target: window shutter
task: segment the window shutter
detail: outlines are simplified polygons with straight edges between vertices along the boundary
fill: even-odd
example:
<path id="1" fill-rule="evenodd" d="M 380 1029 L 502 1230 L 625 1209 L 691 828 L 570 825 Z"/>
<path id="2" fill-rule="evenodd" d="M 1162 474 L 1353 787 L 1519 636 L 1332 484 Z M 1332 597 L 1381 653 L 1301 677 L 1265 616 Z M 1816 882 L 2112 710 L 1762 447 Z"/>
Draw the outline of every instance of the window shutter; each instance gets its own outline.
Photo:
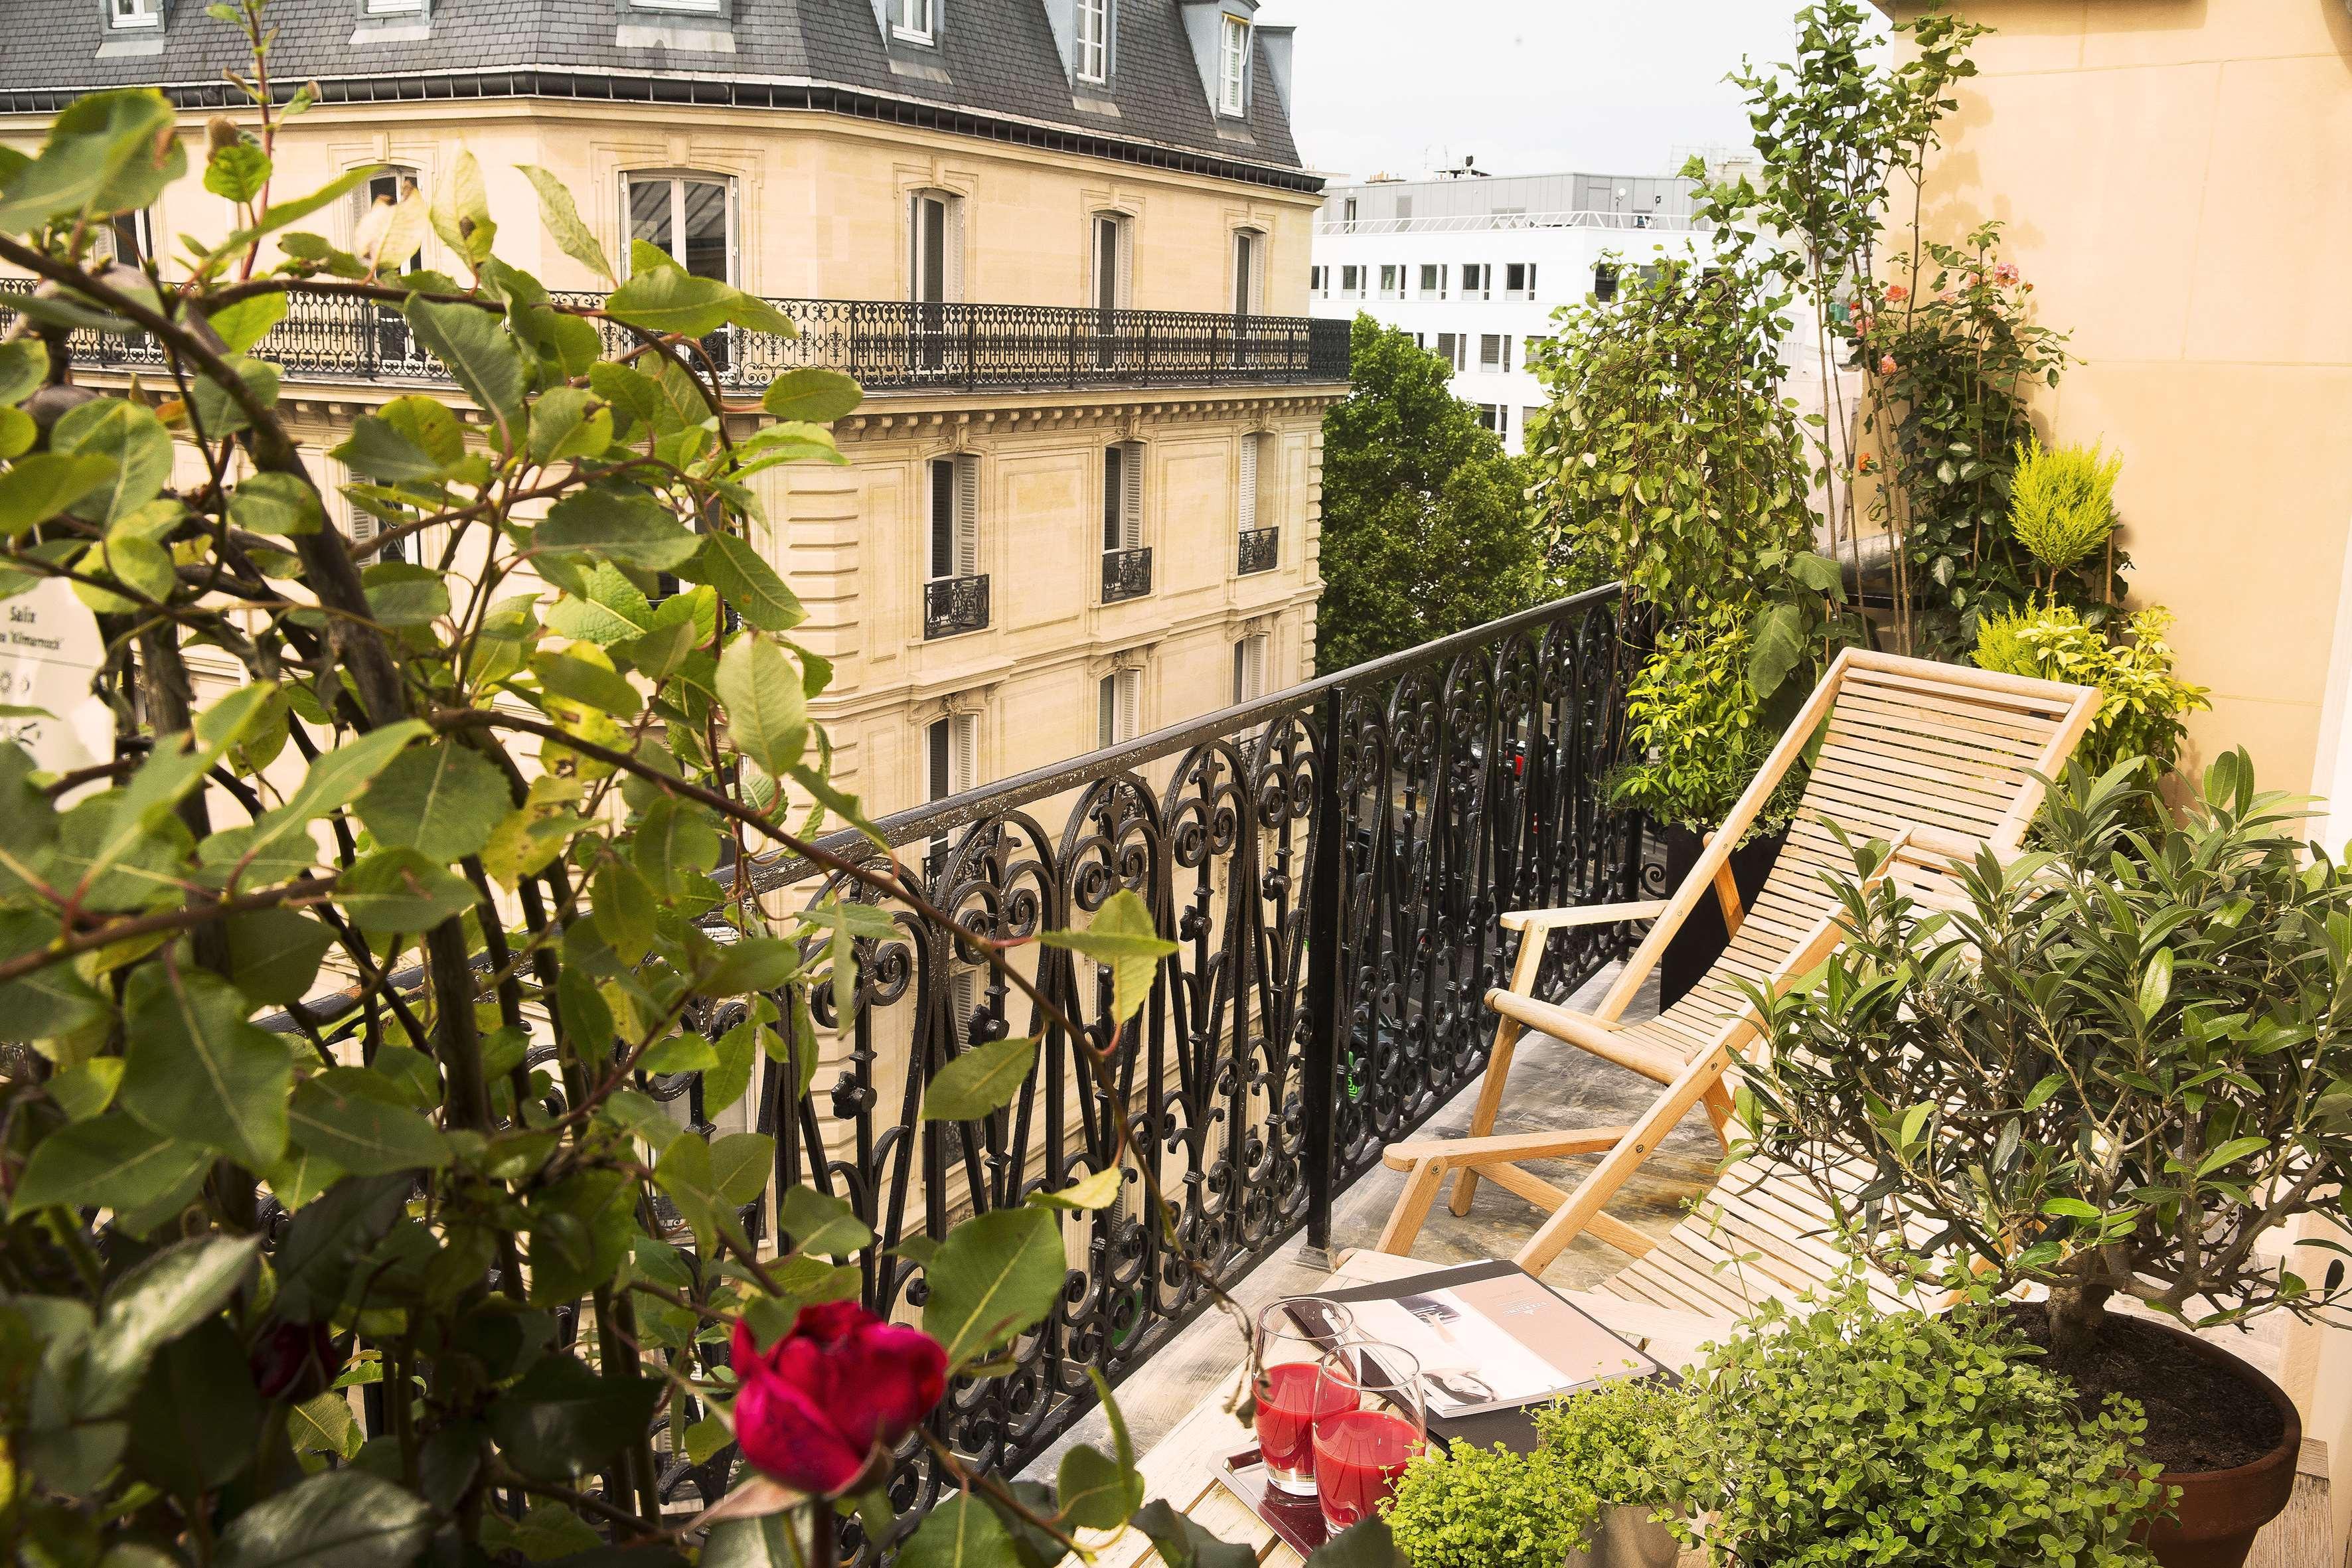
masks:
<path id="1" fill-rule="evenodd" d="M 1265 658 L 1267 639 L 1265 634 L 1257 634 L 1245 638 L 1244 668 L 1246 700 L 1253 700 L 1264 695 L 1265 690 Z"/>
<path id="2" fill-rule="evenodd" d="M 1507 373 L 1512 369 L 1512 348 L 1513 339 L 1508 333 L 1500 336 L 1499 348 L 1500 369 Z"/>
<path id="3" fill-rule="evenodd" d="M 964 201 L 959 197 L 948 197 L 943 199 L 946 211 L 944 227 L 946 254 L 944 271 L 946 281 L 945 297 L 948 301 L 956 302 L 964 300 Z"/>
<path id="4" fill-rule="evenodd" d="M 977 716 L 972 714 L 961 714 L 953 716 L 952 735 L 954 748 L 952 771 L 954 790 L 958 793 L 974 788 L 977 783 Z"/>
<path id="5" fill-rule="evenodd" d="M 1139 734 L 1139 698 L 1140 670 L 1129 668 L 1118 672 L 1116 692 L 1117 709 L 1115 718 L 1119 742 L 1132 741 Z"/>
<path id="6" fill-rule="evenodd" d="M 1238 527 L 1244 532 L 1258 528 L 1257 513 L 1260 437 L 1255 433 L 1246 433 L 1241 438 L 1238 504 Z"/>
<path id="7" fill-rule="evenodd" d="M 1143 468 L 1141 443 L 1122 443 L 1121 474 L 1123 489 L 1121 522 L 1123 550 L 1141 547 L 1143 532 Z"/>
<path id="8" fill-rule="evenodd" d="M 967 577 L 978 575 L 979 468 L 977 456 L 963 454 L 954 458 L 954 575 Z"/>
<path id="9" fill-rule="evenodd" d="M 1132 277 L 1133 226 L 1129 220 L 1120 220 L 1116 226 L 1117 263 L 1116 308 L 1122 310 L 1133 310 Z"/>
<path id="10" fill-rule="evenodd" d="M 1103 750 L 1118 742 L 1117 719 L 1118 706 L 1116 687 L 1117 676 L 1115 672 L 1103 678 L 1098 684 L 1098 714 L 1097 748 Z"/>

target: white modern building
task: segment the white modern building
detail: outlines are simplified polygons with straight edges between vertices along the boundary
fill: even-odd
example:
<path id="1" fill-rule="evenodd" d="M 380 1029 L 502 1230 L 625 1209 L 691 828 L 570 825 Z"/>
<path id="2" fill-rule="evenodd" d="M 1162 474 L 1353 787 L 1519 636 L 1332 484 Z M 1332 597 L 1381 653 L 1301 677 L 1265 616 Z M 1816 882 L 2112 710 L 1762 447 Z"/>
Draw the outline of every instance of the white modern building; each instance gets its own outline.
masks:
<path id="1" fill-rule="evenodd" d="M 1318 316 L 1350 319 L 1360 310 L 1411 334 L 1454 366 L 1452 387 L 1517 453 L 1528 415 L 1544 402 L 1542 387 L 1526 367 L 1529 342 L 1548 335 L 1556 309 L 1612 289 L 1617 267 L 1637 266 L 1662 254 L 1706 253 L 1712 236 L 1693 226 L 1693 182 L 1675 177 L 1565 174 L 1489 178 L 1466 166 L 1436 178 L 1329 185 L 1313 238 L 1309 310 Z"/>

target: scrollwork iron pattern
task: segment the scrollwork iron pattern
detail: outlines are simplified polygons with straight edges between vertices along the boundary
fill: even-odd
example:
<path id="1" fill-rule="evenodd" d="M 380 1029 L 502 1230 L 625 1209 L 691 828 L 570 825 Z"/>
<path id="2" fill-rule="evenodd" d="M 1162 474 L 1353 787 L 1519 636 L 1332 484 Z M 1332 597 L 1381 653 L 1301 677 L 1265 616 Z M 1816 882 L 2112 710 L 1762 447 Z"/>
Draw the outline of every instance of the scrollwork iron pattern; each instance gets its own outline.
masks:
<path id="1" fill-rule="evenodd" d="M 809 1005 L 835 1042 L 805 1097 L 771 1066 L 756 1126 L 777 1136 L 777 1189 L 800 1182 L 846 1199 L 878 1237 L 858 1260 L 866 1304 L 885 1315 L 919 1308 L 923 1284 L 905 1244 L 1107 1168 L 1126 1128 L 1126 1198 L 1109 1210 L 1061 1215 L 1071 1271 L 1059 1310 L 1014 1349 L 1009 1374 L 959 1384 L 935 1420 L 937 1433 L 975 1465 L 1009 1474 L 1036 1456 L 1093 1402 L 1088 1368 L 1118 1380 L 1212 1301 L 1206 1280 L 1232 1282 L 1299 1229 L 1318 1185 L 1327 1196 L 1475 1075 L 1489 1037 L 1479 1000 L 1514 957 L 1503 910 L 1626 899 L 1638 881 L 1638 834 L 1602 803 L 1623 662 L 1614 590 L 1590 594 L 882 822 L 879 828 L 938 906 L 999 940 L 1083 924 L 1119 889 L 1134 889 L 1178 946 L 1135 1024 L 1114 1032 L 1108 972 L 1034 942 L 1017 949 L 1039 985 L 1108 1058 L 1108 1091 L 1043 1014 L 940 931 L 902 915 L 895 939 L 859 941 L 852 1015 L 835 1017 L 824 954 L 812 950 Z M 928 1080 L 975 1043 L 1018 1035 L 1039 1040 L 1036 1068 L 1008 1108 L 973 1123 L 920 1119 Z M 1334 910 L 1342 975 L 1332 1084 L 1307 1083 L 1304 1065 L 1315 1019 L 1307 965 L 1316 857 L 1343 856 L 1344 910 Z M 1597 928 L 1554 940 L 1543 984 L 1561 995 L 1625 950 L 1622 931 Z M 853 881 L 801 865 L 761 867 L 758 885 L 793 901 L 868 898 Z M 900 1513 L 928 1506 L 942 1479 L 922 1450 L 910 1447 L 890 1483 Z M 1145 1167 L 1179 1213 L 1172 1250 L 1144 1215 Z M 1307 1169 L 1310 1121 L 1336 1118 L 1336 1169 Z M 725 1479 L 726 1462 L 675 1468 L 675 1485 L 706 1498 Z M 863 839 L 828 841 L 839 854 L 874 853 Z M 1338 811 L 1318 790 L 1336 767 Z"/>
<path id="2" fill-rule="evenodd" d="M 1152 549 L 1146 547 L 1105 552 L 1102 558 L 1101 597 L 1105 605 L 1147 596 L 1152 589 Z"/>
<path id="3" fill-rule="evenodd" d="M 929 639 L 984 629 L 991 624 L 992 608 L 989 574 L 931 580 L 925 584 L 924 636 Z"/>
<path id="4" fill-rule="evenodd" d="M 1243 531 L 1238 537 L 1236 574 L 1243 575 L 1275 570 L 1279 561 L 1279 527 L 1270 527 Z"/>
<path id="5" fill-rule="evenodd" d="M 723 386 L 757 392 L 785 370 L 816 365 L 851 374 L 868 392 L 1045 389 L 1096 386 L 1342 383 L 1350 375 L 1349 323 L 1339 320 L 1027 305 L 775 299 L 766 301 L 795 324 L 792 339 L 726 326 L 702 342 Z M 398 310 L 373 300 L 296 293 L 286 316 L 252 351 L 290 377 L 447 384 L 448 372 L 421 349 Z M 161 366 L 161 349 L 143 333 L 124 337 L 83 331 L 72 340 L 77 361 L 100 369 Z M 624 328 L 600 321 L 610 350 L 633 346 Z M 601 307 L 601 293 L 557 293 L 564 303 Z M 29 291 L 30 279 L 0 278 L 0 294 Z M 0 307 L 0 328 L 16 314 Z"/>

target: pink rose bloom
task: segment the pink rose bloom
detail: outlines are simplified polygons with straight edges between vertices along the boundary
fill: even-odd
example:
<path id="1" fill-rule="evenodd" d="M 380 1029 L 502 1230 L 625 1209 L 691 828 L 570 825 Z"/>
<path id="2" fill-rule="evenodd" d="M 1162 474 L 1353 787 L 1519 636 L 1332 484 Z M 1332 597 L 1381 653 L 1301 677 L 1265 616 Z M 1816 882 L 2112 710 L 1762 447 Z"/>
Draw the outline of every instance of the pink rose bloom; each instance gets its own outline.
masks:
<path id="1" fill-rule="evenodd" d="M 1994 269 L 1994 275 L 1997 284 L 2011 285 L 2019 282 L 2020 273 L 2018 268 L 2013 263 L 2002 262 L 1997 264 Z"/>
<path id="2" fill-rule="evenodd" d="M 1856 326 L 1858 335 L 1864 338 L 1868 337 L 1874 328 L 1874 316 L 1865 314 L 1857 318 Z"/>
<path id="3" fill-rule="evenodd" d="M 1889 285 L 1885 294 L 1886 300 L 1891 303 L 1898 303 L 1908 298 L 1908 289 L 1901 284 Z"/>
<path id="4" fill-rule="evenodd" d="M 1882 355 L 1878 363 L 1878 373 L 1883 375 L 1892 375 L 1897 370 L 1897 362 L 1893 355 Z"/>
<path id="5" fill-rule="evenodd" d="M 846 1493 L 939 1404 L 945 1392 L 947 1358 L 938 1341 L 919 1330 L 887 1323 L 855 1302 L 840 1301 L 802 1308 L 791 1331 L 762 1354 L 747 1322 L 739 1318 L 733 1332 L 731 1362 L 740 1390 L 733 1412 L 738 1441 L 751 1466 L 796 1490 L 824 1497 Z"/>

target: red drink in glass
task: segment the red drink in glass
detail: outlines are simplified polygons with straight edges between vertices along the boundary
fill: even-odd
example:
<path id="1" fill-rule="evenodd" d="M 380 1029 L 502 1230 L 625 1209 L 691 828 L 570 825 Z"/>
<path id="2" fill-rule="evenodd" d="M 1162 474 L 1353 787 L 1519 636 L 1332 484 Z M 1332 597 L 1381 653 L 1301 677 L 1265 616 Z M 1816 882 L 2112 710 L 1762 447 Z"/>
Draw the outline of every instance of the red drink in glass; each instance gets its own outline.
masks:
<path id="1" fill-rule="evenodd" d="M 1314 1467 L 1318 1498 L 1327 1526 L 1335 1533 L 1373 1514 L 1391 1494 L 1406 1464 L 1424 1449 L 1424 1439 L 1412 1422 L 1389 1409 L 1348 1409 L 1320 1415 L 1313 1424 Z"/>
<path id="2" fill-rule="evenodd" d="M 1355 1391 L 1325 1379 L 1316 1363 L 1300 1362 L 1266 1367 L 1259 1387 L 1255 1428 L 1261 1456 L 1269 1474 L 1300 1493 L 1315 1490 L 1316 1458 L 1312 1427 L 1316 1418 L 1352 1409 L 1357 1402 Z"/>

